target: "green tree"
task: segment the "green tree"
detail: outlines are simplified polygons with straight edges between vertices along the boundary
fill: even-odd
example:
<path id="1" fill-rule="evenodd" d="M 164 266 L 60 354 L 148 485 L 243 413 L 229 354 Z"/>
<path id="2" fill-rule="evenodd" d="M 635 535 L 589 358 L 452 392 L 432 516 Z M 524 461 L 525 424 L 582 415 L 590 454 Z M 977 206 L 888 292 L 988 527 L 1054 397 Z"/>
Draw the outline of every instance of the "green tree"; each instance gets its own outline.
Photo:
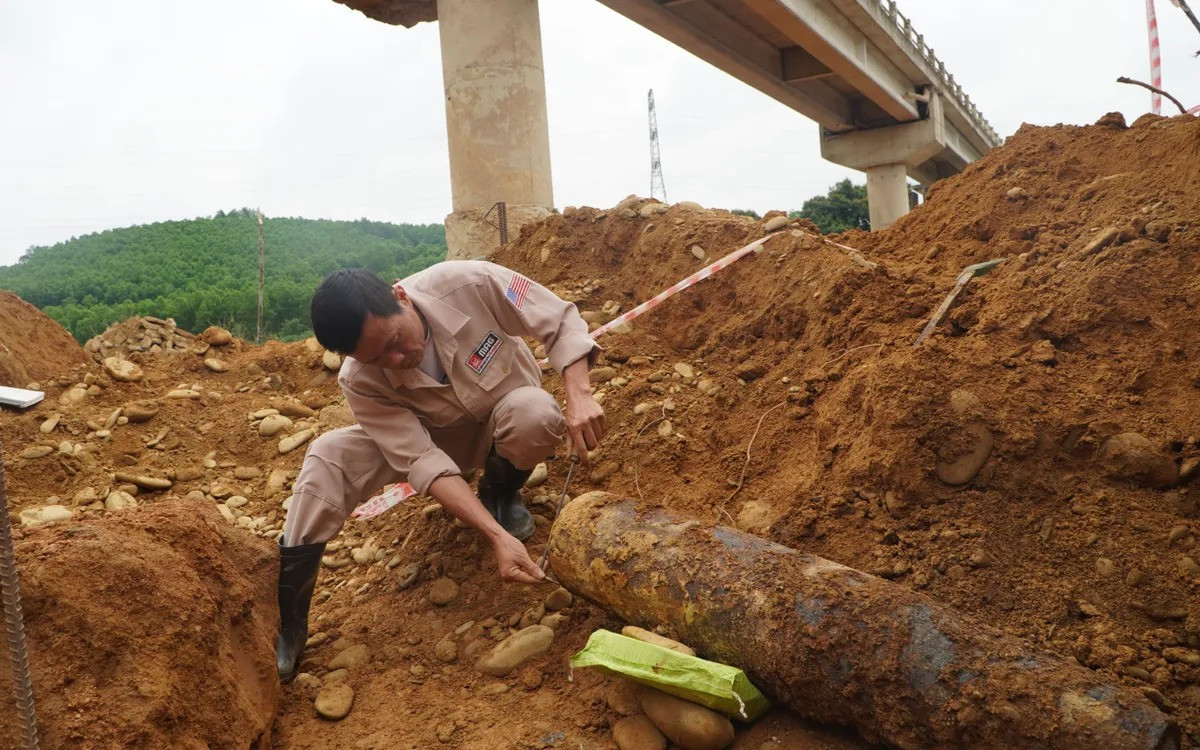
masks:
<path id="1" fill-rule="evenodd" d="M 756 211 L 748 209 L 734 209 L 729 212 L 735 215 L 750 217 L 757 220 L 762 218 Z"/>
<path id="2" fill-rule="evenodd" d="M 82 342 L 116 322 L 137 314 L 172 318 L 185 330 L 198 331 L 210 325 L 223 325 L 248 336 L 256 330 L 257 292 L 257 222 L 255 210 L 239 208 L 192 220 L 163 222 L 84 235 L 49 247 L 31 247 L 14 266 L 0 267 L 0 289 L 9 289 L 54 317 Z M 362 219 L 350 222 L 269 217 L 265 221 L 264 329 L 267 335 L 292 339 L 310 336 L 308 310 L 311 293 L 324 274 L 336 268 L 366 267 L 387 279 L 406 277 L 444 258 L 446 249 L 443 225 L 399 225 Z"/>
<path id="3" fill-rule="evenodd" d="M 811 220 L 824 233 L 836 233 L 853 229 L 870 230 L 870 224 L 866 189 L 865 185 L 853 185 L 849 179 L 845 179 L 832 186 L 825 196 L 815 196 L 807 200 L 799 211 L 789 212 L 791 218 L 805 218 Z"/>

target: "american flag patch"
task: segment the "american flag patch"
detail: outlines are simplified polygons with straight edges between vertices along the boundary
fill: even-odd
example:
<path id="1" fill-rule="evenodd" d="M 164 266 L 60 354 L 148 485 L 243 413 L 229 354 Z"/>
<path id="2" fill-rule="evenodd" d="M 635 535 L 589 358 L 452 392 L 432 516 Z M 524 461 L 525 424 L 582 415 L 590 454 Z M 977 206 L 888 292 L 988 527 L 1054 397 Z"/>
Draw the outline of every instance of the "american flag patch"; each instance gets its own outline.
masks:
<path id="1" fill-rule="evenodd" d="M 531 284 L 530 280 L 520 275 L 514 273 L 513 277 L 505 293 L 506 298 L 518 309 L 521 309 L 526 297 Z"/>

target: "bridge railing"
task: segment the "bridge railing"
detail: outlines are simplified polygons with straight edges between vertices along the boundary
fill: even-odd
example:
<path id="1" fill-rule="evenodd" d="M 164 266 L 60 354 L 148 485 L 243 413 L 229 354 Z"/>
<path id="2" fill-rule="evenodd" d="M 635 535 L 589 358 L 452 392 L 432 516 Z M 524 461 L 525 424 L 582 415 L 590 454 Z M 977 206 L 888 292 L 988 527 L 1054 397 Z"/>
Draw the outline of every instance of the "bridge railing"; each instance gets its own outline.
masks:
<path id="1" fill-rule="evenodd" d="M 976 126 L 990 142 L 993 146 L 1001 144 L 1001 139 L 963 89 L 946 70 L 944 65 L 935 55 L 933 49 L 926 44 L 924 37 L 913 28 L 910 20 L 899 11 L 895 0 L 871 0 L 881 13 L 882 17 L 890 22 L 895 32 L 912 46 L 913 50 L 926 64 L 937 79 L 935 83 L 955 100 L 965 113 L 973 119 Z"/>

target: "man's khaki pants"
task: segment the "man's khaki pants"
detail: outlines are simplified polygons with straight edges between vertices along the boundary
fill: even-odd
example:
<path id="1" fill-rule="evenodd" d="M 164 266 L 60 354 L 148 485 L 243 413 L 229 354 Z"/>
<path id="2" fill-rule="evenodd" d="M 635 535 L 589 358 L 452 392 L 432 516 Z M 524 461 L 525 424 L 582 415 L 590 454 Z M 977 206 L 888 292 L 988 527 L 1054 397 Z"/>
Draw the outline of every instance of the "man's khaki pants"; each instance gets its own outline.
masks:
<path id="1" fill-rule="evenodd" d="M 407 474 L 394 470 L 364 429 L 356 425 L 327 432 L 310 445 L 295 483 L 284 529 L 284 547 L 331 541 L 336 536 L 355 507 L 383 485 L 407 481 Z M 549 393 L 538 387 L 528 386 L 515 389 L 499 400 L 487 422 L 428 431 L 434 444 L 448 455 L 462 471 L 481 468 L 493 444 L 499 455 L 520 469 L 529 469 L 554 454 L 566 435 L 565 420 L 557 403 Z"/>

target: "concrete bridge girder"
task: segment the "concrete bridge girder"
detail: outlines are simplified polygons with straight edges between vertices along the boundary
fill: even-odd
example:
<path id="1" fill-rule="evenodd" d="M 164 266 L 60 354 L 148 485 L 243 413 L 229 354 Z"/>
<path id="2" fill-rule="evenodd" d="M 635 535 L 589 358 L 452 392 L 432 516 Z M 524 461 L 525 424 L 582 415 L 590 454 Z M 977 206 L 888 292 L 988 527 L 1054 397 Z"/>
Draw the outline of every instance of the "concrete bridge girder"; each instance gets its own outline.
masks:
<path id="1" fill-rule="evenodd" d="M 785 73 L 785 64 L 804 50 L 785 51 L 738 24 L 706 2 L 665 3 L 643 0 L 599 0 L 606 6 L 717 68 L 765 93 L 788 107 L 805 114 L 825 127 L 837 130 L 853 128 L 855 120 L 853 109 L 842 94 L 823 80 L 829 68 L 808 72 L 795 68 Z"/>
<path id="2" fill-rule="evenodd" d="M 912 97 L 913 87 L 907 77 L 843 15 L 825 0 L 741 0 L 744 4 L 784 34 L 796 45 L 821 63 L 831 72 L 850 84 L 891 117 L 902 122 L 920 117 Z"/>

